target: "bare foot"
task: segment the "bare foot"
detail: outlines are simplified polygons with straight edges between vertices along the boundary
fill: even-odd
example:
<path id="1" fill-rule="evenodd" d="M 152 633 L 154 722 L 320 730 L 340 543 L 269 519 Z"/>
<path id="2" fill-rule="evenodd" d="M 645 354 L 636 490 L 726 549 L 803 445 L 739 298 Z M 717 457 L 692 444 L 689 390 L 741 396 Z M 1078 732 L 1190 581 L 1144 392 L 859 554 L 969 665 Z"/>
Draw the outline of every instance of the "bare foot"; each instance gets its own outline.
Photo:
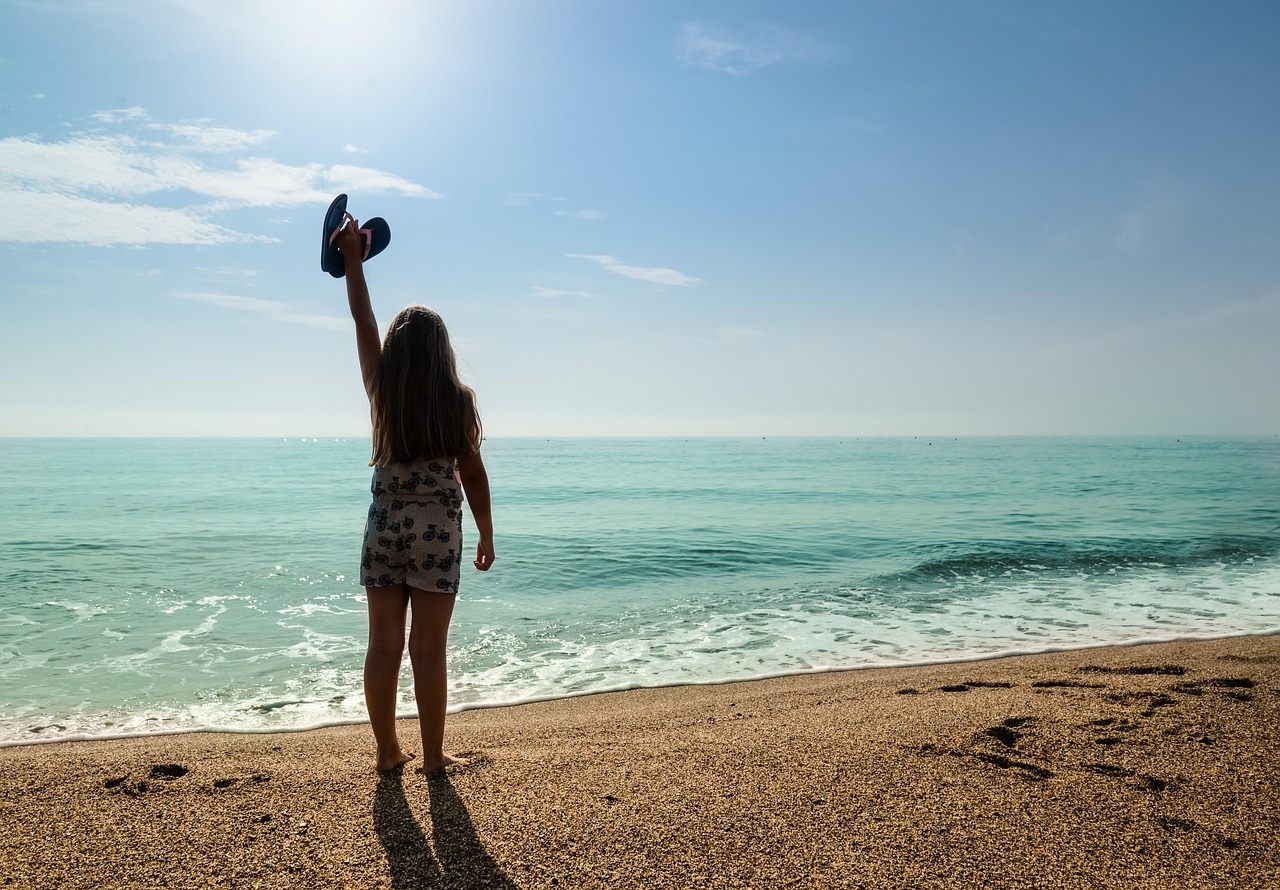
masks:
<path id="1" fill-rule="evenodd" d="M 444 770 L 446 767 L 457 765 L 463 765 L 469 762 L 467 759 L 453 756 L 444 753 L 439 760 L 425 761 L 418 771 L 425 775 Z"/>
<path id="2" fill-rule="evenodd" d="M 377 761 L 376 769 L 380 772 L 385 772 L 396 769 L 414 758 L 416 755 L 401 750 L 390 756 L 384 758 L 380 756 Z"/>

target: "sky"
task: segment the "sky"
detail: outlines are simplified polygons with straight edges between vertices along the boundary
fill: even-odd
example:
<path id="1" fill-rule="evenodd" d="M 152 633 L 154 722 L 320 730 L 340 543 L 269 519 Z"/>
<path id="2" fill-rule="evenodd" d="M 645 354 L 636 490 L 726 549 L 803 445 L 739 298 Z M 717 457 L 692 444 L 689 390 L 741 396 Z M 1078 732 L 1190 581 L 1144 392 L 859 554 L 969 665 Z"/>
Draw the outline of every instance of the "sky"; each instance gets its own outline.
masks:
<path id="1" fill-rule="evenodd" d="M 369 426 L 343 284 L 319 270 L 321 218 L 338 192 L 357 218 L 385 217 L 394 239 L 365 269 L 380 325 L 409 303 L 429 304 L 445 318 L 490 436 L 1280 434 L 1280 5 L 1269 0 L 1033 3 L 1018 0 L 762 2 L 527 0 L 271 0 L 0 0 L 0 436 L 358 436 Z"/>

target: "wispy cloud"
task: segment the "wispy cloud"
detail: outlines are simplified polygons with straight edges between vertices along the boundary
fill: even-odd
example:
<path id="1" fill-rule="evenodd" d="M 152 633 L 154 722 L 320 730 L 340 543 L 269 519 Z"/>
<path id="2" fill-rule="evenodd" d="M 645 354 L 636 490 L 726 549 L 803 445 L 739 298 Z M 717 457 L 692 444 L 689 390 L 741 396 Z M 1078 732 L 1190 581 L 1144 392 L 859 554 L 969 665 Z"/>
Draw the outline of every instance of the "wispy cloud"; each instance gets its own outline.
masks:
<path id="1" fill-rule="evenodd" d="M 174 137 L 186 147 L 197 151 L 218 153 L 244 150 L 264 143 L 279 134 L 268 130 L 243 131 L 225 127 L 212 126 L 205 122 L 170 124 L 152 123 L 147 125 L 147 129 L 167 133 Z"/>
<path id="2" fill-rule="evenodd" d="M 562 196 L 538 192 L 518 192 L 508 195 L 504 203 L 508 206 L 523 207 L 548 203 L 555 204 L 564 204 L 568 200 Z M 565 209 L 557 209 L 552 212 L 557 216 L 589 220 L 598 220 L 604 218 L 604 214 L 598 210 L 588 209 L 571 210 Z"/>
<path id="3" fill-rule="evenodd" d="M 437 200 L 444 198 L 443 194 L 389 173 L 370 168 L 347 165 L 333 165 L 324 174 L 325 181 L 331 185 L 353 191 L 383 193 L 396 192 L 409 197 Z"/>
<path id="4" fill-rule="evenodd" d="M 211 274 L 241 278 L 246 278 L 255 277 L 259 274 L 256 270 L 236 267 L 207 267 L 197 266 L 195 271 Z"/>
<path id="5" fill-rule="evenodd" d="M 283 323 L 298 324 L 336 331 L 345 332 L 351 328 L 351 324 L 347 318 L 307 312 L 285 303 L 235 295 L 212 293 L 174 292 L 169 294 L 172 298 L 206 303 L 220 308 L 247 313 Z"/>
<path id="6" fill-rule="evenodd" d="M 83 132 L 53 143 L 32 137 L 0 138 L 0 202 L 6 209 L 0 224 L 0 237 L 19 242 L 79 242 L 93 244 L 210 244 L 271 239 L 228 229 L 215 221 L 219 213 L 240 208 L 281 208 L 328 203 L 336 192 L 394 193 L 416 198 L 440 199 L 440 193 L 385 171 L 355 165 L 287 164 L 246 152 L 257 151 L 277 134 L 264 130 L 244 131 L 200 121 L 172 124 L 151 122 L 144 108 L 135 107 L 93 114 L 94 121 L 111 127 L 130 126 L 132 132 Z"/>
<path id="7" fill-rule="evenodd" d="M 170 244 L 210 245 L 244 241 L 270 241 L 267 237 L 236 232 L 183 210 L 134 204 L 125 202 L 94 200 L 74 195 L 29 191 L 0 184 L 0 202 L 6 210 L 0 216 L 0 240 L 12 243 L 76 242 L 99 246 L 113 245 Z"/>
<path id="8" fill-rule="evenodd" d="M 25 97 L 30 100 L 43 100 L 47 99 L 47 95 L 42 92 L 31 94 Z"/>
<path id="9" fill-rule="evenodd" d="M 359 154 L 368 153 L 368 150 L 355 145 L 351 143 L 345 144 L 342 150 L 347 153 L 354 154 Z"/>
<path id="10" fill-rule="evenodd" d="M 625 264 L 610 255 L 595 255 L 567 254 L 571 258 L 580 258 L 595 262 L 607 271 L 632 279 L 665 286 L 687 286 L 698 283 L 699 279 L 687 275 L 675 269 L 656 267 L 642 267 Z"/>
<path id="11" fill-rule="evenodd" d="M 144 108 L 137 106 L 99 112 L 89 115 L 91 119 L 102 123 L 115 124 L 138 120 L 144 120 L 148 118 L 148 114 Z"/>
<path id="12" fill-rule="evenodd" d="M 773 26 L 760 26 L 734 32 L 698 23 L 688 23 L 682 28 L 676 43 L 676 56 L 686 65 L 736 76 L 746 76 L 771 65 L 795 61 L 813 63 L 832 61 L 842 54 L 838 47 L 800 33 Z"/>
<path id="13" fill-rule="evenodd" d="M 554 289 L 537 286 L 534 286 L 532 295 L 536 297 L 545 298 L 562 298 L 566 297 L 583 298 L 597 298 L 601 295 L 584 291 Z"/>

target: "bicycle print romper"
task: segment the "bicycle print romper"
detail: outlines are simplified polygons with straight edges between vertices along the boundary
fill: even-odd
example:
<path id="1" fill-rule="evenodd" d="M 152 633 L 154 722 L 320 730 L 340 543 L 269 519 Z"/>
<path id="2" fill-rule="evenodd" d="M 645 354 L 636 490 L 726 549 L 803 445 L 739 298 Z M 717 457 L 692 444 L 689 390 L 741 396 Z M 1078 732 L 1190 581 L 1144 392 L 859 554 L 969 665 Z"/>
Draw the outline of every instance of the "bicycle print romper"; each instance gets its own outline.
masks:
<path id="1" fill-rule="evenodd" d="M 383 587 L 404 583 L 423 590 L 457 594 L 459 584 L 462 537 L 462 494 L 452 461 L 425 460 L 408 464 L 395 464 L 375 467 L 371 485 L 372 499 L 365 530 L 361 568 L 361 584 L 366 587 Z"/>

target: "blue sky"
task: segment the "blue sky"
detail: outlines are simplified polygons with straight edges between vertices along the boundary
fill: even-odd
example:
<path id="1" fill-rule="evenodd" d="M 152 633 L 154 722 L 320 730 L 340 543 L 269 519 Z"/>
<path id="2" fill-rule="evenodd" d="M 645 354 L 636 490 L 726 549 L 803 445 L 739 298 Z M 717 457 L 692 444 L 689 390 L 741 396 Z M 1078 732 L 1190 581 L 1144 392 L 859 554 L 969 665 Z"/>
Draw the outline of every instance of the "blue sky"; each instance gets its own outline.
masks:
<path id="1" fill-rule="evenodd" d="M 1280 432 L 1280 53 L 1280 6 L 1272 2 L 576 2 L 324 2 L 0 0 L 0 259 L 0 435 L 363 435 L 369 427 L 342 285 L 318 270 L 319 221 L 333 195 L 347 191 L 354 214 L 388 219 L 394 243 L 367 268 L 380 322 L 411 301 L 435 306 L 448 322 L 491 435 L 1199 434 Z"/>

